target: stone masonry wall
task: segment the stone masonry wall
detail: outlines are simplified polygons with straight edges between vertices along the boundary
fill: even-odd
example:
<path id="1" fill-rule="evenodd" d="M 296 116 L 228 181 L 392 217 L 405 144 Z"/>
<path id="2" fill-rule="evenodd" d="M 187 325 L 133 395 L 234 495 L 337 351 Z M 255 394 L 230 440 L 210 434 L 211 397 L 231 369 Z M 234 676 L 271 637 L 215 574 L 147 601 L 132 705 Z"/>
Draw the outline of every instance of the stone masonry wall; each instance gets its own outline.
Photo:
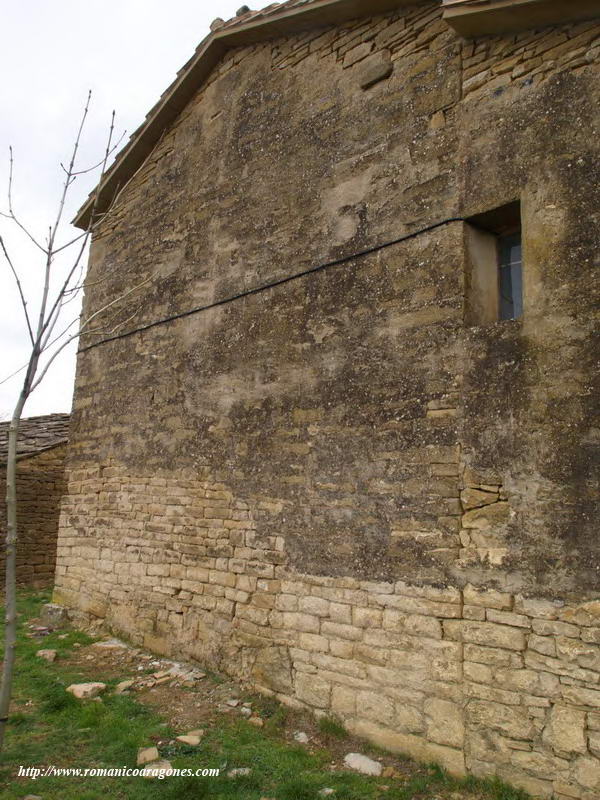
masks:
<path id="1" fill-rule="evenodd" d="M 24 584 L 47 585 L 53 583 L 55 570 L 60 501 L 66 490 L 64 471 L 66 452 L 66 445 L 61 445 L 20 461 L 17 470 L 18 519 L 19 533 L 17 552 L 17 581 Z M 4 575 L 6 520 L 6 509 L 3 491 L 0 503 L 0 534 L 3 544 L 0 554 L 0 575 Z M 0 467 L 0 480 L 4 487 L 5 469 Z"/>
<path id="2" fill-rule="evenodd" d="M 137 643 L 165 655 L 198 660 L 247 682 L 289 704 L 339 716 L 348 728 L 388 749 L 442 764 L 454 774 L 495 775 L 538 796 L 595 800 L 600 789 L 600 601 L 577 603 L 535 598 L 467 585 L 459 587 L 303 575 L 289 568 L 284 536 L 261 536 L 261 518 L 282 516 L 278 503 L 259 502 L 256 520 L 249 509 L 255 505 L 235 496 L 226 484 L 209 479 L 151 475 L 123 476 L 116 467 L 72 472 L 58 555 L 56 601 L 76 609 L 78 617 L 99 618 Z"/>
<path id="3" fill-rule="evenodd" d="M 341 716 L 349 727 L 385 746 L 443 764 L 456 773 L 496 774 L 543 797 L 596 799 L 600 791 L 600 555 L 597 536 L 598 436 L 594 417 L 597 287 L 590 277 L 599 252 L 591 224 L 598 206 L 598 61 L 599 21 L 465 42 L 442 22 L 439 3 L 419 3 L 391 14 L 231 51 L 124 189 L 93 240 L 86 314 L 136 285 L 136 309 L 113 310 L 107 330 L 123 319 L 131 329 L 413 233 L 415 238 L 251 296 L 80 353 L 70 441 L 68 493 L 61 514 L 55 598 L 81 616 L 94 616 L 151 649 L 209 663 L 289 702 Z M 446 220 L 480 214 L 518 199 L 522 206 L 525 311 L 523 319 L 471 326 L 464 321 L 469 289 L 466 224 Z"/>

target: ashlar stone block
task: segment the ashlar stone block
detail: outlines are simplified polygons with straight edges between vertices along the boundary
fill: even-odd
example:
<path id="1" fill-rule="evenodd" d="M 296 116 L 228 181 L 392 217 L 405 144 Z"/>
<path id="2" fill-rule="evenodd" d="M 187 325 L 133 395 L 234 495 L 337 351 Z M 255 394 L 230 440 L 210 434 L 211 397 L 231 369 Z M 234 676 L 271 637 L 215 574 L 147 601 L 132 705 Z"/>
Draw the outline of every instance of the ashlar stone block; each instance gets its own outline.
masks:
<path id="1" fill-rule="evenodd" d="M 586 716 L 585 712 L 566 705 L 556 704 L 551 709 L 542 736 L 543 742 L 557 753 L 569 754 L 574 753 L 587 754 L 587 748 L 585 729 Z"/>
<path id="2" fill-rule="evenodd" d="M 427 738 L 436 743 L 456 748 L 462 748 L 464 743 L 464 727 L 463 712 L 459 705 L 442 699 L 432 698 L 425 701 L 424 708 L 427 719 Z"/>
<path id="3" fill-rule="evenodd" d="M 314 675 L 302 673 L 296 676 L 295 684 L 296 696 L 302 701 L 315 708 L 322 709 L 330 707 L 331 684 Z"/>

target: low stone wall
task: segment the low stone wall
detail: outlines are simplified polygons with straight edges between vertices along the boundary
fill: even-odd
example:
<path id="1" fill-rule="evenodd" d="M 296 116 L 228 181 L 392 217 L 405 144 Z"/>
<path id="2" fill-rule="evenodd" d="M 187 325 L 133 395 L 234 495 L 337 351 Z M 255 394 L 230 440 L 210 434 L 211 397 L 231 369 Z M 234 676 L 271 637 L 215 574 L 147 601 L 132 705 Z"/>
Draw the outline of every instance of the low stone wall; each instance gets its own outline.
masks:
<path id="1" fill-rule="evenodd" d="M 600 784 L 600 602 L 572 603 L 524 596 L 470 585 L 433 586 L 295 574 L 287 565 L 284 538 L 257 534 L 257 518 L 282 515 L 282 504 L 252 503 L 235 497 L 224 483 L 209 479 L 124 476 L 117 467 L 73 472 L 62 512 L 55 601 L 75 609 L 80 616 L 102 618 L 114 630 L 159 653 L 200 660 L 277 697 L 286 703 L 341 717 L 349 729 L 389 749 L 442 764 L 455 774 L 495 775 L 538 796 L 597 800 Z"/>
<path id="2" fill-rule="evenodd" d="M 19 461 L 17 473 L 18 518 L 17 581 L 23 584 L 47 585 L 53 583 L 55 564 L 60 500 L 65 491 L 64 465 L 67 445 L 60 445 Z M 5 489 L 6 472 L 4 467 L 0 467 L 0 482 L 2 486 L 0 504 L 0 536 L 2 543 L 0 550 L 0 576 L 4 577 L 6 524 Z"/>

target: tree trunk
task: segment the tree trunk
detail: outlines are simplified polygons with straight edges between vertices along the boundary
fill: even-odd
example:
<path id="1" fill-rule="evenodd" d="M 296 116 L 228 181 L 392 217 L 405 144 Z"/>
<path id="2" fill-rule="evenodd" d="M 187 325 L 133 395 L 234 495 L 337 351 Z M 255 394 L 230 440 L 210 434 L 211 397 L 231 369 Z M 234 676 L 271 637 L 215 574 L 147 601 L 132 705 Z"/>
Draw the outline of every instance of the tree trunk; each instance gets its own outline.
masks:
<path id="1" fill-rule="evenodd" d="M 20 396 L 9 426 L 6 486 L 7 525 L 5 571 L 6 584 L 5 599 L 5 637 L 4 656 L 0 694 L 0 753 L 2 749 L 10 704 L 15 654 L 17 621 L 16 610 L 16 556 L 17 534 L 17 498 L 16 493 L 17 439 L 20 419 L 27 396 L 24 390 Z"/>
<path id="2" fill-rule="evenodd" d="M 69 190 L 77 176 L 91 170 L 76 170 L 75 164 L 84 127 L 90 106 L 91 92 L 89 92 L 68 167 L 60 166 L 66 174 L 54 224 L 50 226 L 45 246 L 40 243 L 15 216 L 12 206 L 13 154 L 11 147 L 8 187 L 8 214 L 1 215 L 12 220 L 45 256 L 42 299 L 40 303 L 37 327 L 34 331 L 19 276 L 0 234 L 0 253 L 8 263 L 17 287 L 32 348 L 23 385 L 9 427 L 6 485 L 7 526 L 6 545 L 5 640 L 4 656 L 0 689 L 0 753 L 3 747 L 11 697 L 15 657 L 17 621 L 16 610 L 16 551 L 18 534 L 16 478 L 17 456 L 17 437 L 22 413 L 27 399 L 44 377 L 49 367 L 68 342 L 76 338 L 91 320 L 114 305 L 119 297 L 97 311 L 87 321 L 81 321 L 79 332 L 63 340 L 74 321 L 57 337 L 53 333 L 64 305 L 74 299 L 83 288 L 78 272 L 90 237 L 97 221 L 96 209 L 99 193 L 94 194 L 87 230 L 59 247 L 55 243 L 59 232 Z M 51 274 L 55 256 L 77 243 L 76 257 L 55 297 L 51 301 Z M 112 139 L 114 131 L 115 114 L 113 110 L 104 158 L 97 166 L 101 167 L 99 186 L 102 184 L 108 160 L 121 140 L 113 146 Z M 40 358 L 42 354 L 53 351 L 36 380 Z M 136 287 L 125 293 L 124 297 L 134 292 Z M 106 219 L 107 209 L 99 219 Z M 62 345 L 54 347 L 62 339 Z"/>

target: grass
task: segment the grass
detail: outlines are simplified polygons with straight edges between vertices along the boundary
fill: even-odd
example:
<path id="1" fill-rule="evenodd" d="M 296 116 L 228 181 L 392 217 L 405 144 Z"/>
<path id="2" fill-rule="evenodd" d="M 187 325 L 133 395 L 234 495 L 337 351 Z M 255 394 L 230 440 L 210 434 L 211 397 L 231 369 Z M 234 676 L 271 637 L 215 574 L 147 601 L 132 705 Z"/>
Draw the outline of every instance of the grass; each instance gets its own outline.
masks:
<path id="1" fill-rule="evenodd" d="M 330 738 L 343 739 L 349 735 L 342 722 L 335 717 L 327 716 L 319 718 L 318 727 L 321 733 Z"/>
<path id="2" fill-rule="evenodd" d="M 45 800 L 151 800 L 158 797 L 162 800 L 259 800 L 264 797 L 276 800 L 318 800 L 321 788 L 335 788 L 334 800 L 428 800 L 435 797 L 445 800 L 454 792 L 482 800 L 525 800 L 526 794 L 500 784 L 472 779 L 457 782 L 438 767 L 415 768 L 415 777 L 405 780 L 371 778 L 348 772 L 330 770 L 331 753 L 325 749 L 315 752 L 282 740 L 287 711 L 268 698 L 255 699 L 266 725 L 259 730 L 241 718 L 226 717 L 208 730 L 199 748 L 174 743 L 160 748 L 160 754 L 178 768 L 220 768 L 223 774 L 217 778 L 183 777 L 150 780 L 138 777 L 61 777 L 17 778 L 18 766 L 101 767 L 135 767 L 137 749 L 159 739 L 172 739 L 178 733 L 135 697 L 105 693 L 102 702 L 78 701 L 64 690 L 68 684 L 82 681 L 81 673 L 64 662 L 75 644 L 85 645 L 93 641 L 81 632 L 71 631 L 61 640 L 58 632 L 37 640 L 27 636 L 27 620 L 36 616 L 48 597 L 43 593 L 22 593 L 19 598 L 20 624 L 14 692 L 15 709 L 10 717 L 4 753 L 0 757 L 0 794 L 7 800 L 16 800 L 29 794 L 40 795 Z M 326 740 L 338 740 L 348 735 L 337 719 L 323 716 L 318 725 Z M 40 648 L 58 650 L 58 660 L 51 665 L 34 654 Z M 239 767 L 251 767 L 250 774 L 228 779 L 225 771 Z M 102 681 L 102 673 L 93 678 Z"/>

